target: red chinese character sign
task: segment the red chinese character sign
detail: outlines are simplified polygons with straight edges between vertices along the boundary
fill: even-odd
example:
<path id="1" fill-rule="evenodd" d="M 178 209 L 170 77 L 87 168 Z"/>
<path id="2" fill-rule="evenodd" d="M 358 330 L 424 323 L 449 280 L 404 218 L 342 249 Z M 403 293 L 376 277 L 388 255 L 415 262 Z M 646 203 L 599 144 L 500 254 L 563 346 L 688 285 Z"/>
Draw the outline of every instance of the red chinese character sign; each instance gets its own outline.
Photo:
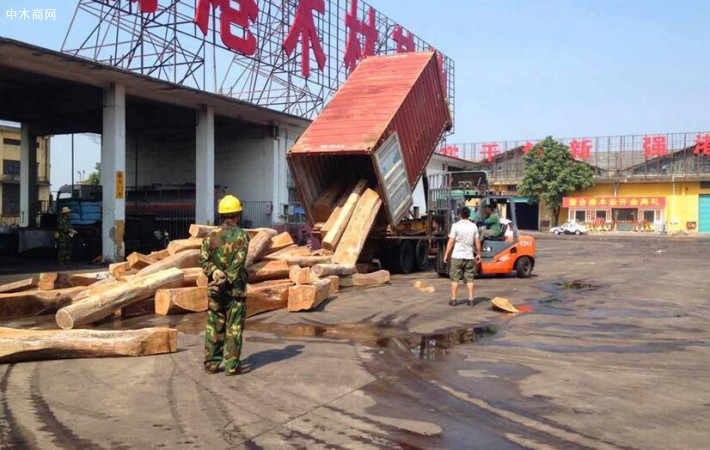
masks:
<path id="1" fill-rule="evenodd" d="M 499 149 L 499 143 L 486 143 L 482 145 L 483 148 L 482 153 L 488 162 L 492 162 L 496 156 L 500 153 Z"/>
<path id="2" fill-rule="evenodd" d="M 589 159 L 591 156 L 591 147 L 592 149 L 591 139 L 585 139 L 579 140 L 573 139 L 570 144 L 570 151 L 573 157 L 579 159 Z"/>
<path id="3" fill-rule="evenodd" d="M 358 18 L 358 0 L 351 0 L 350 11 L 346 14 L 345 23 L 348 30 L 348 35 L 345 48 L 344 61 L 346 67 L 348 71 L 352 71 L 363 56 L 371 56 L 375 54 L 375 50 L 378 34 L 375 22 L 375 10 L 371 7 L 369 8 L 367 22 L 363 21 Z M 365 37 L 364 53 L 361 48 L 360 35 Z"/>
<path id="4" fill-rule="evenodd" d="M 656 136 L 652 137 L 646 136 L 643 139 L 643 144 L 644 156 L 647 158 L 665 156 L 668 154 L 667 149 L 667 141 L 665 136 Z"/>
<path id="5" fill-rule="evenodd" d="M 325 5 L 324 0 L 299 0 L 294 21 L 290 31 L 283 44 L 283 48 L 290 57 L 292 55 L 300 39 L 301 47 L 301 72 L 304 77 L 308 78 L 310 75 L 310 49 L 312 47 L 316 61 L 320 70 L 324 69 L 326 61 L 326 55 L 323 50 L 317 28 L 314 22 L 314 12 L 325 14 Z"/>
<path id="6" fill-rule="evenodd" d="M 133 3 L 139 2 L 139 6 L 140 12 L 145 14 L 154 13 L 157 11 L 158 4 L 158 0 L 129 0 Z"/>
<path id="7" fill-rule="evenodd" d="M 696 143 L 694 153 L 694 155 L 710 156 L 710 134 L 703 134 L 705 135 L 698 134 L 696 138 Z"/>
<path id="8" fill-rule="evenodd" d="M 443 147 L 442 147 L 439 153 L 445 156 L 447 156 L 455 158 L 459 158 L 460 152 L 460 151 L 459 147 L 452 145 L 448 145 Z"/>
<path id="9" fill-rule="evenodd" d="M 397 44 L 397 53 L 404 53 L 416 51 L 416 47 L 415 43 L 413 33 L 406 31 L 400 26 L 396 26 L 392 34 L 392 38 Z"/>
<path id="10" fill-rule="evenodd" d="M 533 149 L 535 144 L 532 144 L 534 143 L 528 141 L 525 145 L 522 150 L 523 154 L 527 154 L 528 153 Z"/>
<path id="11" fill-rule="evenodd" d="M 257 21 L 259 12 L 256 0 L 198 0 L 196 8 L 195 22 L 205 36 L 209 27 L 209 19 L 211 8 L 220 9 L 220 36 L 222 41 L 226 47 L 236 52 L 249 56 L 256 54 L 257 44 L 256 38 L 250 29 L 250 24 Z M 232 25 L 235 25 L 244 30 L 244 37 L 237 36 L 232 31 Z M 232 6 L 232 2 L 238 3 L 240 7 L 236 9 Z"/>

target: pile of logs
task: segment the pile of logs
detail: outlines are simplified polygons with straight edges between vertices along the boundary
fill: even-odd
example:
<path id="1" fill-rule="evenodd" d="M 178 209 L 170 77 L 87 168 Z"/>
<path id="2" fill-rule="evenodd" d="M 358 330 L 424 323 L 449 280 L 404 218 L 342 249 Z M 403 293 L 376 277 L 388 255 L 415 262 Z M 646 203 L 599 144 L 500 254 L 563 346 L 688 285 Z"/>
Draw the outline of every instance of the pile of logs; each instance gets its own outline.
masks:
<path id="1" fill-rule="evenodd" d="M 63 330 L 17 330 L 0 328 L 0 362 L 13 362 L 34 359 L 155 354 L 176 351 L 176 331 L 169 328 L 123 331 L 75 330 L 110 317 L 145 314 L 172 315 L 207 311 L 208 305 L 208 280 L 202 272 L 199 261 L 200 249 L 204 238 L 215 226 L 191 225 L 190 238 L 171 241 L 167 249 L 148 254 L 132 253 L 125 262 L 111 264 L 106 271 L 84 274 L 42 273 L 37 281 L 31 278 L 0 286 L 0 321 L 55 313 L 56 324 Z M 357 261 L 381 204 L 378 194 L 365 186 L 364 180 L 349 188 L 348 195 L 340 195 L 336 205 L 331 204 L 323 249 L 315 251 L 296 245 L 289 234 L 266 228 L 248 230 L 250 241 L 247 257 L 248 286 L 247 291 L 247 318 L 265 312 L 286 308 L 292 312 L 313 310 L 344 287 L 377 285 L 389 282 L 389 272 L 359 273 Z"/>

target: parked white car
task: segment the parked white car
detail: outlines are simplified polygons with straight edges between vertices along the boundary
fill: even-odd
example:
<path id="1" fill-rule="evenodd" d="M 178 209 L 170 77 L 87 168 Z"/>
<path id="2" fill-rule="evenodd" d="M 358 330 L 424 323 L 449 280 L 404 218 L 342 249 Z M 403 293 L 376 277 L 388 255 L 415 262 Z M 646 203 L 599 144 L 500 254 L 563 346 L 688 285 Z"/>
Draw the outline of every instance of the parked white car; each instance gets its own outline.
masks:
<path id="1" fill-rule="evenodd" d="M 583 224 L 575 222 L 567 222 L 560 226 L 551 228 L 550 232 L 556 235 L 565 234 L 572 234 L 579 235 L 588 233 L 588 228 Z"/>

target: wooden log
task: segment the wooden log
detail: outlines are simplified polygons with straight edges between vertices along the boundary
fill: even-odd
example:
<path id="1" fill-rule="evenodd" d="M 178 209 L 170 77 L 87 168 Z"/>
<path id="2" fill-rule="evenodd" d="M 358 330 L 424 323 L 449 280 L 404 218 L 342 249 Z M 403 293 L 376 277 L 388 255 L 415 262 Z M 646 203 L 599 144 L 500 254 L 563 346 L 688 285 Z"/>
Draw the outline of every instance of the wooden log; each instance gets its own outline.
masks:
<path id="1" fill-rule="evenodd" d="M 194 238 L 203 238 L 207 236 L 210 232 L 218 228 L 218 226 L 202 225 L 196 224 L 192 224 L 189 228 L 189 235 Z"/>
<path id="2" fill-rule="evenodd" d="M 310 256 L 311 252 L 308 248 L 304 246 L 300 247 L 300 246 L 293 245 L 268 255 L 263 259 L 268 260 L 283 260 L 288 258 L 304 256 Z"/>
<path id="3" fill-rule="evenodd" d="M 252 265 L 247 270 L 249 283 L 255 283 L 270 280 L 275 280 L 288 278 L 289 274 L 289 265 L 283 261 L 266 261 Z"/>
<path id="4" fill-rule="evenodd" d="M 167 249 L 170 255 L 175 255 L 181 252 L 198 249 L 202 246 L 203 238 L 189 238 L 187 239 L 182 239 L 170 241 L 168 245 Z"/>
<path id="5" fill-rule="evenodd" d="M 324 238 L 331 229 L 332 229 L 333 225 L 337 220 L 355 185 L 354 183 L 346 188 L 339 200 L 335 204 L 331 213 L 327 221 L 323 222 L 316 223 L 314 226 L 314 231 L 319 231 L 321 238 Z"/>
<path id="6" fill-rule="evenodd" d="M 151 256 L 142 254 L 137 252 L 133 252 L 126 258 L 130 268 L 137 269 L 139 270 L 157 262 L 159 260 Z"/>
<path id="7" fill-rule="evenodd" d="M 356 264 L 380 209 L 382 205 L 382 201 L 377 192 L 371 189 L 367 189 L 362 195 L 359 200 L 352 218 L 348 224 L 344 234 L 339 243 L 333 257 L 333 262 L 344 265 L 354 265 Z"/>
<path id="8" fill-rule="evenodd" d="M 73 300 L 73 296 L 86 288 L 83 287 L 68 288 L 50 291 L 25 291 L 10 293 L 0 294 L 0 320 L 28 317 L 54 313 L 61 308 L 71 304 Z"/>
<path id="9" fill-rule="evenodd" d="M 288 299 L 288 311 L 293 312 L 311 310 L 316 308 L 324 301 L 328 298 L 330 291 L 330 279 L 320 279 L 313 284 L 305 285 L 297 285 L 289 288 Z"/>
<path id="10" fill-rule="evenodd" d="M 37 282 L 35 282 L 33 278 L 29 278 L 21 280 L 14 282 L 0 285 L 0 294 L 8 293 L 12 293 L 24 291 L 36 288 L 37 286 Z"/>
<path id="11" fill-rule="evenodd" d="M 120 282 L 112 277 L 107 279 L 99 281 L 88 287 L 86 287 L 82 290 L 76 291 L 78 292 L 72 296 L 72 302 L 76 302 L 81 300 L 91 295 L 94 295 L 99 292 L 103 292 L 113 285 L 117 284 Z"/>
<path id="12" fill-rule="evenodd" d="M 99 275 L 104 275 L 108 277 L 108 272 L 102 272 L 83 274 L 75 274 L 51 272 L 49 273 L 40 273 L 38 286 L 39 290 L 50 290 L 81 286 L 88 286 L 100 281 Z"/>
<path id="13" fill-rule="evenodd" d="M 331 275 L 324 278 L 330 280 L 331 283 L 330 286 L 329 296 L 333 296 L 333 295 L 338 293 L 340 289 L 340 280 L 339 276 L 335 275 Z"/>
<path id="14" fill-rule="evenodd" d="M 148 256 L 156 260 L 157 261 L 159 261 L 168 257 L 171 256 L 167 248 L 160 250 L 151 252 Z"/>
<path id="15" fill-rule="evenodd" d="M 289 279 L 282 279 L 280 280 L 270 280 L 252 284 L 248 284 L 248 290 L 250 287 L 255 289 L 264 287 L 273 286 L 280 286 L 282 285 L 291 286 L 295 284 Z"/>
<path id="16" fill-rule="evenodd" d="M 261 284 L 248 285 L 247 291 L 246 314 L 248 318 L 258 314 L 274 310 L 286 308 L 288 305 L 290 283 L 288 284 L 272 285 L 259 283 Z"/>
<path id="17" fill-rule="evenodd" d="M 310 268 L 307 267 L 303 268 L 296 265 L 290 267 L 289 274 L 289 278 L 293 283 L 298 284 L 311 284 L 319 280 L 319 278 L 313 274 Z"/>
<path id="18" fill-rule="evenodd" d="M 259 261 L 263 257 L 269 246 L 272 238 L 276 236 L 277 234 L 276 230 L 266 228 L 259 231 L 255 237 L 250 240 L 246 260 L 245 267 L 249 267 L 255 262 Z"/>
<path id="19" fill-rule="evenodd" d="M 327 264 L 332 261 L 332 257 L 328 256 L 296 256 L 292 257 L 286 257 L 281 260 L 286 263 L 290 266 L 294 266 L 309 267 L 313 266 L 317 264 Z"/>
<path id="20" fill-rule="evenodd" d="M 351 275 L 357 272 L 356 266 L 349 265 L 327 264 L 318 264 L 313 266 L 311 270 L 316 277 L 323 278 L 333 275 L 342 276 Z"/>
<path id="21" fill-rule="evenodd" d="M 148 328 L 136 330 L 105 331 L 99 330 L 73 330 L 69 331 L 51 330 L 23 330 L 7 328 L 0 328 L 0 363 L 5 364 L 27 361 L 68 358 L 135 356 L 141 356 L 177 352 L 177 330 L 168 328 Z"/>
<path id="22" fill-rule="evenodd" d="M 81 301 L 65 307 L 59 310 L 56 315 L 57 324 L 64 329 L 69 329 L 96 321 L 109 315 L 114 311 L 135 302 L 154 296 L 158 289 L 177 287 L 181 286 L 184 276 L 182 270 L 172 268 L 149 275 L 135 278 L 134 280 L 116 285 L 104 292 L 86 298 Z"/>
<path id="23" fill-rule="evenodd" d="M 115 278 L 116 280 L 120 280 L 126 273 L 130 268 L 128 262 L 120 262 L 116 263 L 109 264 L 109 274 Z"/>
<path id="24" fill-rule="evenodd" d="M 281 250 L 294 246 L 295 244 L 291 235 L 286 231 L 271 238 L 269 245 L 264 254 L 268 255 Z"/>
<path id="25" fill-rule="evenodd" d="M 389 282 L 391 277 L 389 272 L 385 270 L 381 270 L 379 271 L 367 274 L 354 274 L 350 276 L 345 276 L 340 278 L 340 287 L 365 286 L 373 286 L 385 284 Z"/>
<path id="26" fill-rule="evenodd" d="M 337 214 L 336 218 L 329 226 L 328 232 L 322 240 L 322 247 L 327 250 L 334 250 L 336 249 L 352 218 L 362 196 L 365 191 L 367 185 L 367 181 L 363 179 L 356 184 L 342 208 L 333 214 Z"/>
<path id="27" fill-rule="evenodd" d="M 194 268 L 190 268 L 182 269 L 184 275 L 183 282 L 183 287 L 196 287 L 199 278 L 203 273 L 201 268 L 198 267 Z"/>
<path id="28" fill-rule="evenodd" d="M 208 295 L 208 288 L 204 287 L 187 287 L 189 288 L 165 289 L 161 289 L 156 292 L 155 299 L 155 314 L 162 315 L 167 315 L 194 312 L 202 312 L 207 311 L 209 302 Z"/>
<path id="29" fill-rule="evenodd" d="M 315 201 L 312 206 L 312 210 L 314 215 L 314 222 L 323 222 L 327 221 L 332 212 L 334 204 L 342 195 L 345 186 L 341 178 L 326 188 Z"/>
<path id="30" fill-rule="evenodd" d="M 141 277 L 153 274 L 172 268 L 178 268 L 182 269 L 187 268 L 199 267 L 200 250 L 194 249 L 180 252 L 142 269 L 138 272 L 138 276 Z"/>

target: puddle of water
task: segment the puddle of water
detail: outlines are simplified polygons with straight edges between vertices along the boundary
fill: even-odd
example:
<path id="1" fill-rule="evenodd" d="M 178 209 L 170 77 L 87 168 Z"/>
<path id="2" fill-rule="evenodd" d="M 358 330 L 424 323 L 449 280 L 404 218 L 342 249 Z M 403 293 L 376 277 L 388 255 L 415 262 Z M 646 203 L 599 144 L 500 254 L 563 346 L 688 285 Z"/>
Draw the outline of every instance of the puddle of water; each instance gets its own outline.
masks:
<path id="1" fill-rule="evenodd" d="M 563 302 L 563 299 L 559 297 L 550 297 L 552 298 L 548 298 L 540 300 L 539 303 L 544 305 L 551 304 L 559 303 Z"/>
<path id="2" fill-rule="evenodd" d="M 587 282 L 579 280 L 575 280 L 573 281 L 562 281 L 554 284 L 555 287 L 559 289 L 580 291 L 581 290 L 593 290 L 601 288 L 601 286 L 597 285 Z"/>
<path id="3" fill-rule="evenodd" d="M 425 335 L 418 335 L 406 337 L 401 337 L 383 338 L 376 343 L 381 347 L 388 348 L 400 348 L 407 349 L 412 356 L 421 360 L 429 360 L 438 359 L 449 354 L 452 348 L 460 345 L 477 343 L 482 339 L 496 334 L 499 330 L 498 325 L 487 325 L 489 326 L 472 327 L 455 329 L 440 333 Z"/>

